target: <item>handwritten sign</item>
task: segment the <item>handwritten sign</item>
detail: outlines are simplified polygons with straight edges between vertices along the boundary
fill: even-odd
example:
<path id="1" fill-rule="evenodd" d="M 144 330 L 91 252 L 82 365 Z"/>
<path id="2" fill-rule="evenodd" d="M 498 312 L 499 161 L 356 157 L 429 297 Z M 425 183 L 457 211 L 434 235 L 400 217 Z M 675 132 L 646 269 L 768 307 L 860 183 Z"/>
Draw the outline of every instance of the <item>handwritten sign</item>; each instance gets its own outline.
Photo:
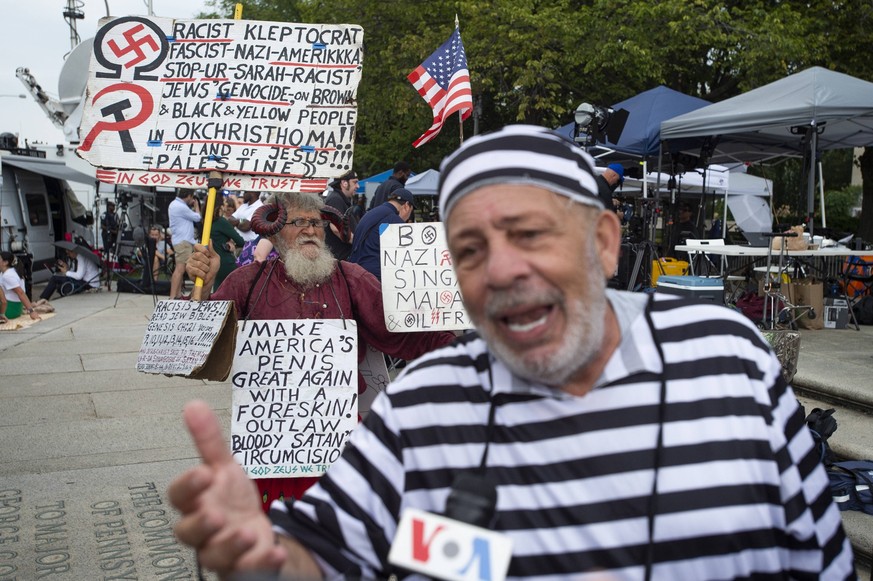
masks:
<path id="1" fill-rule="evenodd" d="M 136 368 L 139 372 L 173 375 L 182 375 L 195 378 L 222 380 L 227 378 L 230 368 L 226 363 L 230 358 L 235 338 L 236 317 L 232 301 L 205 301 L 201 302 L 170 300 L 158 301 L 149 323 L 138 355 Z"/>
<path id="2" fill-rule="evenodd" d="M 81 127 L 82 142 L 77 151 L 82 158 L 99 167 L 116 169 L 101 174 L 101 181 L 150 185 L 178 185 L 170 175 L 165 183 L 157 183 L 166 172 L 183 174 L 182 180 L 193 180 L 192 175 L 214 170 L 240 176 L 238 188 L 295 191 L 322 191 L 328 179 L 351 169 L 355 125 L 357 87 L 361 77 L 363 30 L 357 25 L 300 24 L 234 20 L 180 20 L 128 16 L 103 21 L 95 37 Z M 270 176 L 284 178 L 268 184 L 249 181 Z"/>
<path id="3" fill-rule="evenodd" d="M 154 186 L 171 187 L 187 189 L 206 189 L 208 185 L 208 174 L 176 173 L 113 169 L 100 168 L 96 170 L 96 177 L 98 181 L 110 184 L 130 184 L 144 186 Z M 327 188 L 328 178 L 317 178 L 305 179 L 276 176 L 258 176 L 232 175 L 224 178 L 222 189 L 238 191 L 244 191 L 248 190 L 321 193 Z"/>
<path id="4" fill-rule="evenodd" d="M 357 423 L 357 335 L 355 321 L 321 320 L 284 320 L 248 321 L 238 330 L 235 355 L 231 374 L 232 398 L 231 449 L 236 459 L 252 478 L 320 476 L 338 459 L 349 435 Z"/>
<path id="5" fill-rule="evenodd" d="M 391 224 L 380 233 L 383 303 L 386 327 L 393 332 L 448 330 L 459 330 L 471 328 L 471 323 L 463 305 L 461 296 L 446 243 L 442 223 L 422 223 L 418 224 Z"/>
<path id="6" fill-rule="evenodd" d="M 381 392 L 385 390 L 390 380 L 390 376 L 386 363 L 384 353 L 367 344 L 366 354 L 364 359 L 359 365 L 359 372 L 365 382 L 367 387 L 364 393 L 360 395 L 358 402 L 358 412 L 362 419 L 365 419 L 375 399 Z"/>

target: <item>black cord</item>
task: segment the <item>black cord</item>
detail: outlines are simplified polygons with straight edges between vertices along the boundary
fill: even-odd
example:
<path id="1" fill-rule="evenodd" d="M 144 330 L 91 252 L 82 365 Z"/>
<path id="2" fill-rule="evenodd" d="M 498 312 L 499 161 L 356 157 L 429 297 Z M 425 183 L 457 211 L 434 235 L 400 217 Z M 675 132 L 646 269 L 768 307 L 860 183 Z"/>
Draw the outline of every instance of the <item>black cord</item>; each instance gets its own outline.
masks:
<path id="1" fill-rule="evenodd" d="M 662 368 L 660 376 L 660 386 L 658 416 L 658 428 L 654 458 L 652 490 L 650 496 L 647 513 L 648 541 L 646 551 L 644 580 L 651 581 L 654 557 L 654 530 L 655 516 L 657 512 L 658 477 L 663 453 L 663 435 L 666 412 L 666 362 L 661 344 L 656 335 L 656 331 L 651 316 L 651 305 L 654 299 L 650 297 L 644 312 L 653 340 L 662 364 Z"/>
<path id="2" fill-rule="evenodd" d="M 491 440 L 493 439 L 495 424 L 496 405 L 493 380 L 492 368 L 489 360 L 487 369 L 489 386 L 489 407 L 488 418 L 486 426 L 485 443 L 483 452 L 477 472 L 484 475 Z"/>

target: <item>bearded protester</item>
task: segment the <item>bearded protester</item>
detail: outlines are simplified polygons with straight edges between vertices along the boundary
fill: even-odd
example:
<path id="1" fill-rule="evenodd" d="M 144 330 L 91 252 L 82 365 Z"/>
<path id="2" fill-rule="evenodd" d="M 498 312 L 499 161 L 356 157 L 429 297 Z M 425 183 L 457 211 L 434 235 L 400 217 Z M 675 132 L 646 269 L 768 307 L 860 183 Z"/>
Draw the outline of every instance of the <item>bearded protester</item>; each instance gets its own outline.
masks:
<path id="1" fill-rule="evenodd" d="M 853 555 L 801 409 L 782 376 L 779 362 L 756 328 L 741 315 L 723 307 L 666 294 L 629 293 L 605 288 L 618 260 L 621 234 L 617 217 L 599 200 L 592 159 L 581 148 L 548 130 L 523 124 L 471 139 L 441 164 L 440 207 L 452 260 L 467 311 L 478 332 L 412 362 L 376 401 L 329 472 L 297 503 L 275 503 L 268 520 L 222 439 L 219 423 L 202 401 L 186 405 L 185 420 L 204 461 L 172 482 L 168 496 L 182 514 L 175 530 L 179 539 L 195 548 L 203 565 L 224 574 L 258 569 L 316 577 L 344 574 L 382 577 L 399 572 L 387 559 L 402 511 L 413 508 L 440 514 L 460 489 L 452 484 L 473 473 L 492 486 L 497 502 L 489 527 L 513 541 L 507 578 L 567 579 L 853 579 Z"/>
<path id="2" fill-rule="evenodd" d="M 204 298 L 233 301 L 240 319 L 353 319 L 357 322 L 358 344 L 358 361 L 363 361 L 368 344 L 393 357 L 411 359 L 454 341 L 453 333 L 391 333 L 385 326 L 380 283 L 371 274 L 357 265 L 336 261 L 324 242 L 327 224 L 321 213 L 323 203 L 315 194 L 281 193 L 274 196 L 273 203 L 283 204 L 288 215 L 283 227 L 271 239 L 279 257 L 253 263 L 232 271 L 216 291 Z M 265 506 L 280 498 L 300 498 L 305 490 L 318 479 L 313 477 L 257 479 Z M 212 283 L 220 267 L 220 258 L 214 251 L 199 245 L 188 263 L 188 275 L 204 279 L 204 291 L 212 288 Z M 359 394 L 366 390 L 366 383 L 358 375 Z"/>

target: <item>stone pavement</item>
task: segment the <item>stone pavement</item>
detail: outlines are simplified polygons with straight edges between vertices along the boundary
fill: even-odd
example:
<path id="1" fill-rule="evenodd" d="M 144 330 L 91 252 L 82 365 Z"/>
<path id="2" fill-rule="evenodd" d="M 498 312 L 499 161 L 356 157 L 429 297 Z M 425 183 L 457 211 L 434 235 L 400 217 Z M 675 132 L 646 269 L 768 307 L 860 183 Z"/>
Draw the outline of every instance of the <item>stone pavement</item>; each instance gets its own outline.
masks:
<path id="1" fill-rule="evenodd" d="M 203 398 L 222 414 L 226 434 L 229 430 L 229 385 L 221 383 L 136 373 L 135 361 L 153 305 L 152 296 L 103 292 L 56 299 L 57 316 L 20 331 L 0 333 L 0 540 L 0 579 L 197 579 L 193 553 L 175 541 L 170 530 L 176 516 L 163 495 L 171 478 L 196 462 L 196 455 L 179 416 L 184 403 L 193 398 Z M 862 332 L 851 330 L 803 331 L 797 381 L 870 391 L 873 366 L 873 327 L 862 327 Z"/>
<path id="2" fill-rule="evenodd" d="M 208 400 L 217 408 L 228 409 L 229 389 L 221 384 L 136 373 L 135 361 L 153 305 L 153 297 L 102 292 L 54 300 L 57 316 L 20 331 L 0 333 L 0 443 L 0 579 L 197 579 L 193 552 L 176 542 L 170 529 L 176 518 L 163 493 L 172 477 L 195 462 L 195 452 L 179 418 L 185 401 L 196 397 Z"/>

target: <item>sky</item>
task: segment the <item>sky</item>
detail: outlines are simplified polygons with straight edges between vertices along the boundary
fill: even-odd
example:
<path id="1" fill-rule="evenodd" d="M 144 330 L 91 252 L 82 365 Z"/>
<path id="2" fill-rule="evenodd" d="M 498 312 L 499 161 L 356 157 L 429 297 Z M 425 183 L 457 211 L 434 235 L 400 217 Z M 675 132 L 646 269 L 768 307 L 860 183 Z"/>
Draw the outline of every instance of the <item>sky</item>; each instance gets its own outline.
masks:
<path id="1" fill-rule="evenodd" d="M 3 14 L 0 18 L 0 109 L 0 133 L 7 132 L 18 134 L 21 147 L 25 140 L 53 144 L 65 143 L 63 132 L 52 123 L 15 74 L 17 67 L 27 67 L 44 91 L 56 99 L 58 92 L 58 80 L 66 55 L 71 51 L 70 30 L 63 16 L 68 0 L 2 0 Z M 77 22 L 77 31 L 82 40 L 94 37 L 100 19 L 106 16 L 107 5 L 112 16 L 149 15 L 146 0 L 75 0 L 85 17 Z M 155 16 L 189 19 L 201 12 L 211 11 L 204 0 L 151 0 L 152 11 Z M 25 99 L 18 98 L 23 94 Z"/>

